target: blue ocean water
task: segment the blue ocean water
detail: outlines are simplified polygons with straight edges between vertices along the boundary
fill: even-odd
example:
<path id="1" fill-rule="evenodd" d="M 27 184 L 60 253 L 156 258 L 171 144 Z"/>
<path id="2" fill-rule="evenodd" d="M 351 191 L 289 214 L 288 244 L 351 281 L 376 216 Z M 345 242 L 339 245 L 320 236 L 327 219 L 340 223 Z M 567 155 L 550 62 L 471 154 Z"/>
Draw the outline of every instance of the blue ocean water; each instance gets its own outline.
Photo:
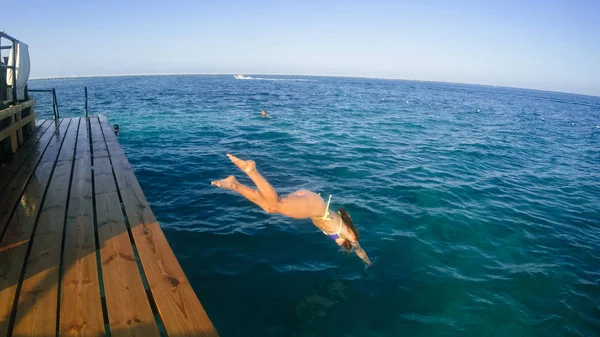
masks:
<path id="1" fill-rule="evenodd" d="M 104 113 L 121 128 L 120 141 L 178 259 L 221 336 L 600 336 L 600 98 L 529 90 L 453 84 L 349 78 L 260 76 L 238 81 L 231 76 L 145 76 L 43 80 L 30 82 L 32 88 L 56 88 L 62 117 L 79 116 L 83 110 L 83 87 L 88 86 L 90 114 Z M 258 169 L 282 195 L 304 188 L 332 197 L 332 206 L 347 208 L 361 233 L 361 244 L 375 262 L 368 270 L 356 256 L 347 256 L 307 220 L 296 220 L 268 214 L 239 195 L 210 186 L 210 181 L 233 175 L 249 186 L 252 182 L 227 159 L 226 152 L 256 161 Z M 37 93 L 39 114 L 49 116 L 49 98 Z M 267 109 L 272 117 L 261 119 L 260 110 Z"/>

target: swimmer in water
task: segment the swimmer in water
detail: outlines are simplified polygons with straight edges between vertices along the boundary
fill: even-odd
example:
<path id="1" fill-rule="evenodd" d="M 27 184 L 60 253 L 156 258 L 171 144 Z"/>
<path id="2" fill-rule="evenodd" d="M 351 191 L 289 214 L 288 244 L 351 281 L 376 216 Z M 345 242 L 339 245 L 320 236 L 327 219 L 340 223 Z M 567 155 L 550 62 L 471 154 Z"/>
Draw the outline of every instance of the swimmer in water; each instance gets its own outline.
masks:
<path id="1" fill-rule="evenodd" d="M 328 236 L 347 251 L 353 251 L 369 266 L 371 262 L 359 243 L 359 233 L 347 211 L 341 207 L 337 212 L 329 212 L 329 201 L 327 205 L 322 198 L 317 194 L 307 190 L 300 190 L 280 198 L 275 190 L 256 169 L 255 162 L 251 160 L 245 161 L 227 153 L 230 160 L 250 177 L 258 189 L 253 189 L 238 182 L 234 176 L 230 176 L 224 179 L 210 182 L 212 185 L 237 192 L 263 209 L 266 213 L 278 213 L 296 219 L 310 218 L 315 226 L 322 230 L 324 234 Z"/>
<path id="2" fill-rule="evenodd" d="M 263 118 L 264 117 L 268 117 L 267 112 L 266 110 L 262 110 L 261 114 Z"/>

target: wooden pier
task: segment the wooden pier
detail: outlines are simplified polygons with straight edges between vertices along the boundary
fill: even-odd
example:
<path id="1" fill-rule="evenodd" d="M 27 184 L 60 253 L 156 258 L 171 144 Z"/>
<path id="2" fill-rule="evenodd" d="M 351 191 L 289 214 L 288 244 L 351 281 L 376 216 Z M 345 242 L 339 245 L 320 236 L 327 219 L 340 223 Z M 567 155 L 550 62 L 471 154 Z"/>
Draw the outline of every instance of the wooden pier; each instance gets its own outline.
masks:
<path id="1" fill-rule="evenodd" d="M 149 206 L 131 167 L 106 117 L 102 116 L 36 121 L 37 131 L 20 147 L 6 167 L 0 170 L 0 336 L 143 336 L 218 336 L 216 331 L 186 278 Z"/>

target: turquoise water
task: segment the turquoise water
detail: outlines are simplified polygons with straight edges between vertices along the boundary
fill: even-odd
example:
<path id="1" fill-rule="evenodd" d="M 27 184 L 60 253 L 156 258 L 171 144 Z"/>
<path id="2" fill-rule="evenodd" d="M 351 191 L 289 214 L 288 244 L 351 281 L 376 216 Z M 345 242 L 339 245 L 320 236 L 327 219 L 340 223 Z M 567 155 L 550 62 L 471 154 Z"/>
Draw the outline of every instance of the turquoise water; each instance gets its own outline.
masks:
<path id="1" fill-rule="evenodd" d="M 62 116 L 81 115 L 84 85 L 90 90 L 90 114 L 107 113 L 111 122 L 120 124 L 122 144 L 151 205 L 200 300 L 222 336 L 562 336 L 566 335 L 599 336 L 600 324 L 600 98 L 526 90 L 450 84 L 364 79 L 309 77 L 256 77 L 250 80 L 236 80 L 231 76 L 149 76 L 32 81 L 31 88 L 56 87 Z M 295 220 L 268 214 L 239 195 L 210 186 L 210 181 L 234 174 L 243 183 L 252 184 L 224 155 L 229 152 L 257 162 L 257 168 L 282 195 L 304 188 L 332 197 L 333 207 L 347 207 L 360 231 L 362 245 L 375 263 L 367 270 L 356 256 L 347 256 L 307 220 Z M 38 112 L 48 115 L 48 99 L 38 93 Z M 262 119 L 259 110 L 267 108 L 272 118 Z"/>

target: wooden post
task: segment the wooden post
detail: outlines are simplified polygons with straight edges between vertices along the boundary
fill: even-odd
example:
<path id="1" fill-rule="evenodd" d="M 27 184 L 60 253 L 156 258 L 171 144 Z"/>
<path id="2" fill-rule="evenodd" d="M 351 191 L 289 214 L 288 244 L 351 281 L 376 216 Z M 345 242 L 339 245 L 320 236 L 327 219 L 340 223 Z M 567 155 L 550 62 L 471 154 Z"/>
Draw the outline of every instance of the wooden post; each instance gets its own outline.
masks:
<path id="1" fill-rule="evenodd" d="M 84 105 L 85 116 L 87 119 L 88 115 L 88 97 L 87 86 L 84 87 L 85 99 L 85 107 Z"/>
<path id="2" fill-rule="evenodd" d="M 30 136 L 36 131 L 36 126 L 35 121 L 37 116 L 33 104 L 31 107 L 31 113 L 34 116 L 32 120 L 29 124 L 30 134 L 29 132 Z"/>
<path id="3" fill-rule="evenodd" d="M 20 146 L 22 145 L 24 141 L 23 136 L 23 132 L 22 127 L 20 121 L 21 123 L 23 109 L 19 109 L 19 110 L 15 115 L 15 121 L 18 125 L 16 130 L 18 145 Z"/>
<path id="4" fill-rule="evenodd" d="M 10 135 L 10 138 L 12 153 L 15 154 L 18 148 L 18 144 L 16 130 L 13 129 Z M 14 113 L 11 117 L 11 125 L 15 125 L 16 121 L 15 120 L 15 116 Z"/>

